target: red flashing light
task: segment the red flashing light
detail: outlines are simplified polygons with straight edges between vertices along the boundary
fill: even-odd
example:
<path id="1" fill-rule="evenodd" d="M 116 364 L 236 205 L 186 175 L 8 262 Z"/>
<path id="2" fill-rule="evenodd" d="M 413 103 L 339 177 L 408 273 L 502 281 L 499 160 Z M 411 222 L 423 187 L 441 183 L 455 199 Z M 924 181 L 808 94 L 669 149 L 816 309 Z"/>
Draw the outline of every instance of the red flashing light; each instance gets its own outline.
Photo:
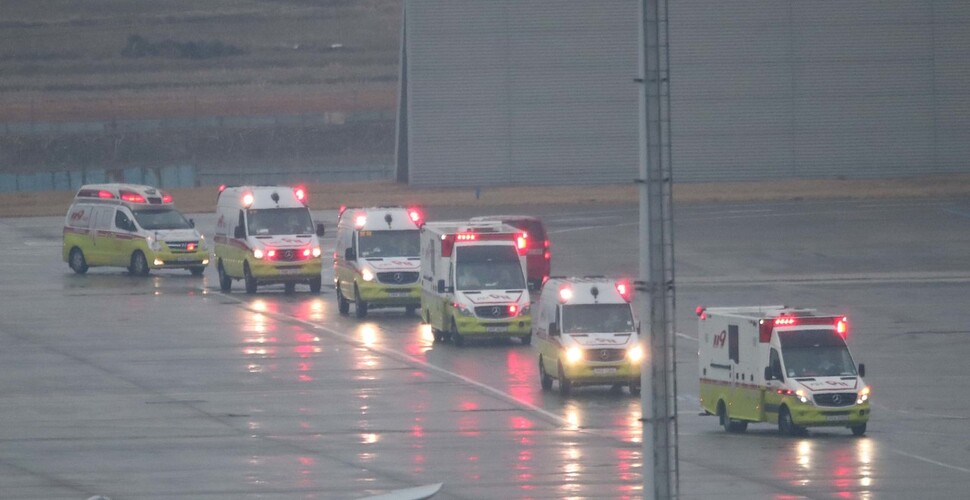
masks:
<path id="1" fill-rule="evenodd" d="M 299 185 L 294 187 L 293 191 L 296 198 L 302 203 L 306 204 L 308 200 L 308 194 L 306 189 L 303 185 Z"/>
<path id="2" fill-rule="evenodd" d="M 707 309 L 702 306 L 696 306 L 695 311 L 696 315 L 702 320 L 706 320 L 707 318 L 706 314 L 706 310 Z"/>
<path id="3" fill-rule="evenodd" d="M 551 260 L 551 252 L 547 250 L 545 252 L 544 250 L 543 256 L 544 260 L 548 260 L 547 261 Z"/>
<path id="4" fill-rule="evenodd" d="M 847 336 L 848 330 L 848 321 L 847 317 L 843 316 L 836 321 L 836 330 L 838 334 L 844 338 Z"/>
<path id="5" fill-rule="evenodd" d="M 407 210 L 409 219 L 418 226 L 422 225 L 423 221 L 423 214 L 419 209 L 415 208 L 411 208 Z"/>
<path id="6" fill-rule="evenodd" d="M 277 257 L 277 253 L 275 249 L 267 249 L 266 254 L 266 258 L 269 260 L 273 260 Z"/>
<path id="7" fill-rule="evenodd" d="M 796 318 L 792 317 L 779 317 L 774 320 L 774 326 L 792 326 L 797 324 Z"/>
<path id="8" fill-rule="evenodd" d="M 114 194 L 109 191 L 105 190 L 100 190 L 98 193 L 98 197 L 102 199 L 113 199 L 115 198 Z"/>
<path id="9" fill-rule="evenodd" d="M 550 246 L 550 242 L 547 238 L 543 243 L 544 248 L 549 248 Z"/>
<path id="10" fill-rule="evenodd" d="M 226 184 L 220 184 L 218 188 L 218 192 L 221 193 L 227 188 Z"/>
<path id="11" fill-rule="evenodd" d="M 347 205 L 343 204 L 342 203 L 339 207 L 338 212 L 338 218 L 340 218 L 344 213 L 347 209 Z"/>
<path id="12" fill-rule="evenodd" d="M 573 292 L 570 286 L 564 285 L 559 289 L 559 302 L 564 303 L 568 302 L 573 296 Z"/>
<path id="13" fill-rule="evenodd" d="M 455 241 L 475 241 L 478 239 L 478 235 L 474 233 L 458 233 L 455 237 Z"/>
<path id="14" fill-rule="evenodd" d="M 167 193 L 162 193 L 162 202 L 166 204 L 168 204 L 173 202 L 173 196 Z"/>
<path id="15" fill-rule="evenodd" d="M 195 251 L 196 247 L 196 244 L 192 242 L 188 243 L 187 242 L 186 249 L 188 251 Z"/>
<path id="16" fill-rule="evenodd" d="M 242 205 L 247 208 L 249 208 L 254 202 L 254 195 L 251 193 L 245 193 L 241 198 Z"/>
<path id="17" fill-rule="evenodd" d="M 365 215 L 358 215 L 355 219 L 355 225 L 358 229 L 362 228 L 366 225 L 367 221 L 367 216 Z"/>
<path id="18" fill-rule="evenodd" d="M 618 292 L 622 298 L 628 302 L 630 302 L 632 297 L 632 289 L 628 281 L 624 280 L 616 282 L 615 286 Z"/>
<path id="19" fill-rule="evenodd" d="M 517 305 L 513 304 L 509 306 L 509 316 L 514 316 L 518 313 L 518 309 Z"/>
<path id="20" fill-rule="evenodd" d="M 304 257 L 310 257 L 311 253 L 311 249 L 309 247 L 305 249 L 304 249 L 302 253 Z"/>
<path id="21" fill-rule="evenodd" d="M 132 203 L 146 203 L 145 198 L 141 195 L 137 193 L 126 191 L 121 191 L 121 200 Z"/>

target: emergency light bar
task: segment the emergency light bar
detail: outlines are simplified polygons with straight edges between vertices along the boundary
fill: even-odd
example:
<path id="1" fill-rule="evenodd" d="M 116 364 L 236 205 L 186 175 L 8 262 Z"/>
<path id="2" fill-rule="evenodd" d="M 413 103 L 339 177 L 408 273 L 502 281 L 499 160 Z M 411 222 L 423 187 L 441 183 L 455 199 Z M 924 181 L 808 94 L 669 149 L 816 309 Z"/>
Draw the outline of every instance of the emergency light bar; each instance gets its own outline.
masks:
<path id="1" fill-rule="evenodd" d="M 844 338 L 848 335 L 848 321 L 847 316 L 793 316 L 783 315 L 773 318 L 759 320 L 759 342 L 766 343 L 770 341 L 772 331 L 777 327 L 797 326 L 808 325 L 827 325 L 834 326 L 837 333 Z"/>

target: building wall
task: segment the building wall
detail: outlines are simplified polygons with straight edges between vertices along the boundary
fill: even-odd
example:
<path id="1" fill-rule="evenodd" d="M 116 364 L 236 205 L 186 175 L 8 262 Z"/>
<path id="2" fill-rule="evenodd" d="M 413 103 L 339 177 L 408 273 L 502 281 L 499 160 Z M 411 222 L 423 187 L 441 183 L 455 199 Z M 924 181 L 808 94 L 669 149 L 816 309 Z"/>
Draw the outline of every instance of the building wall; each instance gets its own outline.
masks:
<path id="1" fill-rule="evenodd" d="M 970 2 L 963 0 L 844 0 L 839 2 L 803 0 L 678 0 L 669 2 L 672 164 L 675 181 L 888 177 L 970 171 Z M 639 0 L 405 0 L 406 91 L 408 180 L 415 185 L 561 184 L 625 182 L 637 176 L 640 90 L 632 81 L 638 72 Z"/>

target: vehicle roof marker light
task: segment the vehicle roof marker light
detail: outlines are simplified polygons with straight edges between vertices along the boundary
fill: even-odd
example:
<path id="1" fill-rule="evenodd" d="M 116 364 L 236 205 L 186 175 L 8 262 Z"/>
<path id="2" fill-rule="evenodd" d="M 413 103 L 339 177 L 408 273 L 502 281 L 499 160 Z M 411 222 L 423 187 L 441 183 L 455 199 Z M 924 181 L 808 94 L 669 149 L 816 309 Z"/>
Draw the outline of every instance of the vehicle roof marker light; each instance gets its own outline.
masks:
<path id="1" fill-rule="evenodd" d="M 146 203 L 145 198 L 140 194 L 134 192 L 128 191 L 121 191 L 121 200 L 132 203 Z"/>
<path id="2" fill-rule="evenodd" d="M 848 330 L 848 320 L 846 316 L 841 316 L 836 323 L 836 330 L 838 334 L 844 338 L 847 336 Z"/>
<path id="3" fill-rule="evenodd" d="M 227 188 L 227 185 L 225 184 L 220 184 L 218 188 L 218 192 L 221 193 Z"/>
<path id="4" fill-rule="evenodd" d="M 707 309 L 702 306 L 696 306 L 695 311 L 696 315 L 702 320 L 706 320 L 707 318 L 706 314 L 706 310 Z"/>
<path id="5" fill-rule="evenodd" d="M 299 201 L 305 204 L 308 202 L 307 196 L 307 191 L 305 187 L 301 185 L 297 185 L 293 190 L 294 194 Z"/>
<path id="6" fill-rule="evenodd" d="M 528 236 L 526 232 L 521 232 L 516 238 L 516 248 L 519 254 L 519 255 L 523 255 L 527 252 L 528 242 Z"/>
<path id="7" fill-rule="evenodd" d="M 458 241 L 473 241 L 477 240 L 477 234 L 473 233 L 458 233 L 455 239 Z"/>
<path id="8" fill-rule="evenodd" d="M 171 194 L 167 193 L 162 193 L 162 202 L 166 204 L 171 203 L 173 202 L 173 198 Z"/>
<path id="9" fill-rule="evenodd" d="M 560 303 L 565 303 L 572 299 L 573 295 L 573 291 L 571 287 L 567 286 L 562 286 L 559 290 L 559 299 Z"/>
<path id="10" fill-rule="evenodd" d="M 252 193 L 248 192 L 244 194 L 243 195 L 241 199 L 242 205 L 247 208 L 249 208 L 254 202 L 254 196 Z"/>
<path id="11" fill-rule="evenodd" d="M 628 281 L 624 280 L 616 281 L 615 287 L 620 295 L 625 301 L 630 302 L 632 297 L 632 290 Z"/>
<path id="12" fill-rule="evenodd" d="M 365 215 L 358 215 L 355 219 L 355 225 L 358 229 L 362 228 L 366 225 L 367 221 L 367 216 Z"/>
<path id="13" fill-rule="evenodd" d="M 410 208 L 406 210 L 411 221 L 420 226 L 423 221 L 423 215 L 419 209 L 415 208 Z"/>
<path id="14" fill-rule="evenodd" d="M 102 199 L 113 199 L 115 198 L 114 194 L 107 190 L 100 190 L 98 193 L 98 197 Z"/>

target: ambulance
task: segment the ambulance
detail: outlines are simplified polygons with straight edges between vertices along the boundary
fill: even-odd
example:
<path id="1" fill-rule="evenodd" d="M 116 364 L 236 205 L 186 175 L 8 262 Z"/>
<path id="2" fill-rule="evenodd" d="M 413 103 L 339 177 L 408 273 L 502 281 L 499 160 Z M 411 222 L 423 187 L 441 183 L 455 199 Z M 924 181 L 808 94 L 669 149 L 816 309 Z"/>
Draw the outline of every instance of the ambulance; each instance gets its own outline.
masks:
<path id="1" fill-rule="evenodd" d="M 419 283 L 420 257 L 420 226 L 423 222 L 422 212 L 415 208 L 391 207 L 370 207 L 366 208 L 342 208 L 338 216 L 337 232 L 334 255 L 334 283 L 339 313 L 345 315 L 349 313 L 350 303 L 354 304 L 356 317 L 364 319 L 369 309 L 385 307 L 404 307 L 409 315 L 413 315 L 420 305 L 421 296 Z"/>
<path id="2" fill-rule="evenodd" d="M 247 294 L 256 293 L 258 285 L 283 283 L 287 293 L 293 293 L 297 284 L 308 284 L 312 293 L 319 293 L 322 285 L 322 269 L 321 248 L 318 238 L 324 234 L 324 225 L 313 223 L 308 205 L 308 192 L 301 186 L 240 186 L 236 187 L 221 187 L 217 200 L 216 227 L 214 235 L 215 259 L 221 291 L 231 292 L 232 280 L 243 279 Z"/>
<path id="3" fill-rule="evenodd" d="M 808 427 L 828 426 L 847 427 L 858 437 L 865 433 L 870 414 L 870 387 L 864 382 L 865 366 L 855 364 L 846 343 L 849 328 L 848 317 L 840 315 L 822 314 L 813 310 L 780 306 L 697 308 L 701 405 L 705 413 L 718 416 L 721 424 L 727 432 L 743 432 L 751 422 L 767 422 L 776 424 L 783 435 L 802 435 Z"/>
<path id="4" fill-rule="evenodd" d="M 65 218 L 62 257 L 74 272 L 84 275 L 90 267 L 101 266 L 127 267 L 131 275 L 144 276 L 154 269 L 187 269 L 195 276 L 201 276 L 209 262 L 209 251 L 204 238 L 194 227 L 194 221 L 185 218 L 174 206 L 172 196 L 153 187 L 144 185 L 114 183 L 84 185 L 77 192 Z"/>
<path id="5" fill-rule="evenodd" d="M 423 321 L 430 326 L 436 342 L 451 340 L 458 346 L 463 345 L 466 338 L 518 338 L 527 345 L 531 339 L 530 297 L 526 281 L 526 265 L 527 237 L 525 233 L 500 222 L 467 222 L 428 222 L 422 226 L 420 243 L 421 255 L 421 311 Z"/>
<path id="6" fill-rule="evenodd" d="M 540 381 L 542 390 L 551 390 L 554 379 L 558 380 L 560 395 L 568 396 L 573 387 L 584 385 L 611 385 L 615 387 L 628 386 L 630 394 L 640 394 L 640 379 L 643 350 L 639 344 L 638 327 L 631 305 L 632 290 L 629 281 L 595 277 L 574 278 L 552 277 L 545 283 L 534 311 L 532 327 L 534 349 L 538 352 L 538 361 Z"/>

